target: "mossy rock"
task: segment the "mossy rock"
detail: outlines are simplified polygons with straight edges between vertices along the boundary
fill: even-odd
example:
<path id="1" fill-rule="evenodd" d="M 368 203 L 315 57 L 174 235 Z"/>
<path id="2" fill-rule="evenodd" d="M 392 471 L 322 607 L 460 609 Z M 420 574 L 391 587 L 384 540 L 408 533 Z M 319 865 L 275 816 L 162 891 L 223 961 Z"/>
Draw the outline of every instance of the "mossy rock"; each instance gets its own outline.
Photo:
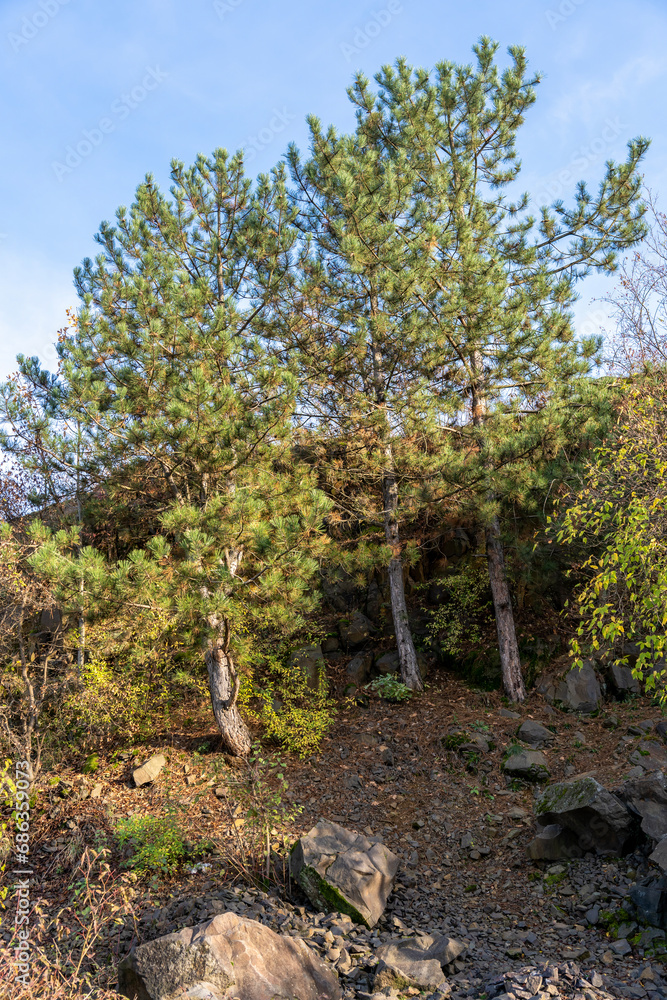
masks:
<path id="1" fill-rule="evenodd" d="M 370 929 L 370 925 L 364 917 L 342 893 L 329 883 L 312 867 L 304 865 L 299 872 L 299 882 L 303 890 L 310 900 L 324 912 L 336 911 L 348 915 L 355 922 L 363 925 Z"/>

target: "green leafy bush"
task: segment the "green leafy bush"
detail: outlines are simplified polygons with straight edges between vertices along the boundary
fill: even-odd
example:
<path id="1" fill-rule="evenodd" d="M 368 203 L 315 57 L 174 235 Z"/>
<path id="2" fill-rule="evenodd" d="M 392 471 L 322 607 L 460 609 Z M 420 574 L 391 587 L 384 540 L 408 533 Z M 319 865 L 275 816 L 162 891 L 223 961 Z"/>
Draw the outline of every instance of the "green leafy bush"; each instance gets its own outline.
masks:
<path id="1" fill-rule="evenodd" d="M 174 812 L 171 811 L 161 817 L 149 815 L 145 816 L 135 815 L 118 822 L 115 832 L 120 848 L 129 847 L 132 852 L 131 856 L 124 865 L 134 870 L 140 875 L 157 872 L 163 875 L 174 874 L 188 852 Z"/>
<path id="2" fill-rule="evenodd" d="M 373 691 L 386 700 L 392 702 L 401 702 L 409 699 L 414 692 L 409 688 L 393 674 L 388 674 L 376 678 L 364 687 Z"/>
<path id="3" fill-rule="evenodd" d="M 292 662 L 286 649 L 281 656 L 264 657 L 268 678 L 261 688 L 257 682 L 242 689 L 239 695 L 239 702 L 262 723 L 267 739 L 274 740 L 289 752 L 295 753 L 302 758 L 319 750 L 321 742 L 333 723 L 335 703 L 329 696 L 328 682 L 323 664 L 318 674 L 316 686 L 312 686 L 301 665 Z M 259 707 L 252 708 L 253 697 L 259 702 Z"/>
<path id="4" fill-rule="evenodd" d="M 631 672 L 663 705 L 667 704 L 667 673 L 662 662 L 667 650 L 667 431 L 667 380 L 664 369 L 625 381 L 618 424 L 603 446 L 599 447 L 584 467 L 580 485 L 561 497 L 556 515 L 548 521 L 551 540 L 569 546 L 578 580 L 571 607 L 578 619 L 577 635 L 570 640 L 570 653 L 575 659 L 574 666 L 581 666 L 584 658 L 604 649 L 611 652 L 609 658 L 626 665 L 625 645 L 635 643 L 639 652 Z"/>

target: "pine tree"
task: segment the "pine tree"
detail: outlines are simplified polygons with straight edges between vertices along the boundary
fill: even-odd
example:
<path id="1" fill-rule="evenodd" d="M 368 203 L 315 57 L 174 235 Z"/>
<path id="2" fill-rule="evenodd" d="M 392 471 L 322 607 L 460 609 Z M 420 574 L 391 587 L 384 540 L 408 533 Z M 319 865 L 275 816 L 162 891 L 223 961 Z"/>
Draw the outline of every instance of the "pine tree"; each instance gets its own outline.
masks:
<path id="1" fill-rule="evenodd" d="M 276 626 L 288 633 L 302 623 L 299 612 L 314 605 L 309 586 L 322 547 L 321 528 L 328 505 L 314 487 L 312 473 L 293 461 L 289 450 L 295 383 L 290 370 L 265 353 L 257 329 L 284 284 L 294 233 L 281 170 L 259 178 L 255 191 L 244 174 L 241 156 L 217 150 L 211 158 L 199 157 L 192 168 L 173 162 L 171 200 L 163 195 L 150 175 L 139 188 L 131 210 L 119 209 L 115 226 L 103 223 L 96 238 L 103 252 L 74 271 L 82 304 L 75 332 L 61 340 L 56 413 L 39 413 L 55 436 L 54 426 L 84 426 L 92 453 L 87 469 L 100 485 L 97 504 L 142 501 L 152 504 L 158 533 L 147 546 L 106 568 L 87 546 L 72 552 L 70 536 L 55 536 L 44 544 L 40 569 L 65 585 L 81 559 L 95 565 L 97 612 L 119 603 L 169 611 L 175 627 L 194 643 L 203 642 L 213 709 L 227 751 L 242 755 L 250 750 L 250 736 L 236 705 L 240 682 L 234 656 L 254 627 Z M 33 371 L 35 362 L 22 360 L 26 379 Z M 4 398 L 19 406 L 16 396 L 8 388 Z"/>
<path id="2" fill-rule="evenodd" d="M 558 201 L 532 215 L 528 193 L 511 200 L 505 190 L 517 181 L 521 165 L 516 152 L 516 134 L 534 100 L 538 77 L 529 78 L 523 49 L 511 47 L 512 64 L 501 75 L 494 60 L 498 46 L 484 37 L 476 47 L 477 69 L 443 61 L 432 74 L 413 70 L 402 60 L 378 74 L 379 93 L 373 94 L 366 79 L 359 75 L 351 94 L 357 106 L 358 127 L 379 154 L 412 176 L 411 197 L 400 220 L 404 243 L 403 269 L 413 276 L 406 308 L 413 307 L 433 348 L 423 356 L 422 374 L 428 379 L 431 396 L 441 402 L 440 428 L 430 425 L 433 461 L 423 465 L 423 477 L 439 476 L 442 497 L 469 497 L 481 517 L 495 611 L 505 691 L 512 701 L 525 698 L 499 519 L 503 503 L 543 485 L 547 466 L 571 436 L 579 437 L 595 416 L 595 395 L 588 377 L 599 354 L 599 338 L 576 338 L 571 312 L 577 282 L 594 270 L 608 274 L 616 268 L 618 253 L 636 244 L 645 234 L 638 168 L 649 142 L 641 137 L 631 142 L 625 164 L 609 162 L 596 197 L 580 182 L 570 209 Z"/>
<path id="3" fill-rule="evenodd" d="M 289 309 L 274 326 L 274 338 L 279 330 L 284 345 L 298 361 L 302 371 L 301 404 L 305 420 L 330 447 L 324 449 L 325 473 L 341 508 L 356 522 L 356 556 L 359 563 L 381 527 L 385 544 L 376 555 L 384 562 L 388 574 L 392 614 L 402 682 L 415 691 L 424 689 L 408 619 L 404 583 L 400 522 L 409 513 L 399 504 L 398 454 L 403 448 L 403 411 L 410 393 L 409 368 L 415 334 L 405 291 L 411 278 L 402 271 L 403 241 L 397 230 L 408 199 L 401 163 L 379 158 L 377 149 L 355 136 L 338 136 L 333 128 L 324 133 L 317 118 L 310 117 L 311 158 L 304 164 L 296 147 L 290 147 L 288 157 L 293 183 L 293 199 L 303 237 L 299 260 L 299 277 Z M 345 454 L 338 483 L 332 453 L 336 451 Z"/>

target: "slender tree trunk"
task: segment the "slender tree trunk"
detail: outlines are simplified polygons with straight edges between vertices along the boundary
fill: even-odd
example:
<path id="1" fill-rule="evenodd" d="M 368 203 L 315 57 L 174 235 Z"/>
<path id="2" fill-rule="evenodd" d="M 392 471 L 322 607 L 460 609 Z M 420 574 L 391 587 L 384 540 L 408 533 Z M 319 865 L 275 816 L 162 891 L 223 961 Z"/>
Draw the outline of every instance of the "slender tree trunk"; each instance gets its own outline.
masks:
<path id="1" fill-rule="evenodd" d="M 221 735 L 224 748 L 231 756 L 247 757 L 251 749 L 251 738 L 250 733 L 240 714 L 236 703 L 239 687 L 239 679 L 231 656 L 225 647 L 225 641 L 221 638 L 210 642 L 204 656 L 208 673 L 211 702 L 214 716 Z"/>
<path id="2" fill-rule="evenodd" d="M 379 312 L 377 292 L 372 286 L 370 292 L 373 375 L 375 401 L 382 414 L 380 425 L 380 439 L 383 446 L 385 462 L 382 477 L 385 539 L 392 552 L 388 567 L 392 616 L 399 657 L 401 680 L 410 690 L 423 691 L 423 685 L 410 629 L 405 594 L 398 517 L 398 491 L 394 468 L 393 455 L 386 412 L 386 399 L 382 373 L 383 365 L 382 353 L 376 335 L 375 325 Z"/>
<path id="3" fill-rule="evenodd" d="M 511 702 L 523 701 L 527 697 L 521 671 L 520 660 L 510 593 L 506 570 L 498 516 L 494 515 L 485 529 L 486 555 L 498 637 L 502 679 L 505 692 Z M 475 380 L 472 387 L 472 413 L 474 425 L 482 429 L 487 410 L 485 393 L 482 385 L 483 373 L 483 364 L 481 356 L 476 351 L 472 361 L 472 369 Z M 483 431 L 480 440 L 480 450 L 485 451 Z M 494 501 L 495 495 L 491 491 L 487 499 Z"/>
<path id="4" fill-rule="evenodd" d="M 385 452 L 387 463 L 383 481 L 384 522 L 385 538 L 392 551 L 392 556 L 388 565 L 388 569 L 392 615 L 400 665 L 401 680 L 410 690 L 423 691 L 423 684 L 409 624 L 404 585 L 403 570 L 397 513 L 398 501 L 398 493 L 396 481 L 393 471 L 393 458 L 391 446 L 386 445 Z"/>
<path id="5" fill-rule="evenodd" d="M 510 593 L 506 571 L 498 517 L 494 516 L 486 531 L 486 549 L 490 583 L 494 606 L 501 663 L 503 686 L 506 694 L 511 702 L 524 701 L 526 693 L 521 670 L 520 659 Z"/>

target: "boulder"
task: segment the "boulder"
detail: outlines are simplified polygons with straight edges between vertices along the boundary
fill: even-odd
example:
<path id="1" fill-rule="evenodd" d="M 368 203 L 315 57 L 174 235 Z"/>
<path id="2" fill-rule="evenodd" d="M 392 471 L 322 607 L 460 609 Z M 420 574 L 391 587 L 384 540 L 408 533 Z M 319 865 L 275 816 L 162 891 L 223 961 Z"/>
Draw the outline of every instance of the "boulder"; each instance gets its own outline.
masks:
<path id="1" fill-rule="evenodd" d="M 629 755 L 629 762 L 635 766 L 640 766 L 646 771 L 652 772 L 667 768 L 667 748 L 660 742 L 655 739 L 648 739 L 642 741 L 633 752 Z"/>
<path id="2" fill-rule="evenodd" d="M 639 694 L 641 690 L 639 681 L 633 676 L 631 667 L 618 664 L 612 664 L 609 669 L 609 680 L 614 691 L 619 698 L 623 698 L 630 694 Z"/>
<path id="3" fill-rule="evenodd" d="M 375 659 L 374 671 L 381 675 L 398 674 L 400 671 L 400 663 L 398 650 L 392 650 Z M 417 653 L 417 661 L 422 679 L 425 679 L 427 674 L 427 664 L 425 659 L 422 654 Z"/>
<path id="4" fill-rule="evenodd" d="M 346 676 L 348 681 L 354 684 L 358 687 L 362 686 L 368 678 L 371 669 L 373 665 L 373 654 L 369 652 L 362 652 L 353 657 L 348 664 L 346 670 Z"/>
<path id="5" fill-rule="evenodd" d="M 317 690 L 319 683 L 320 672 L 325 670 L 325 664 L 324 657 L 321 645 L 312 644 L 298 649 L 293 652 L 290 659 L 290 665 L 293 667 L 298 667 L 306 677 L 307 685 L 311 690 Z"/>
<path id="6" fill-rule="evenodd" d="M 535 748 L 539 748 L 552 742 L 555 738 L 554 733 L 538 722 L 531 720 L 526 720 L 519 728 L 517 732 L 518 739 L 527 744 Z"/>
<path id="7" fill-rule="evenodd" d="M 533 859 L 542 856 L 554 860 L 560 857 L 576 857 L 590 851 L 602 855 L 619 855 L 632 847 L 635 841 L 638 825 L 618 797 L 607 790 L 590 776 L 566 782 L 556 783 L 545 789 L 536 801 L 538 835 L 528 847 L 528 852 Z"/>
<path id="8" fill-rule="evenodd" d="M 342 992 L 336 976 L 302 939 L 278 934 L 257 921 L 249 920 L 227 911 L 206 922 L 134 947 L 119 967 L 118 992 L 123 996 L 140 1000 L 174 1000 L 181 998 L 216 1000 L 275 1000 L 340 1000 Z"/>
<path id="9" fill-rule="evenodd" d="M 511 755 L 502 763 L 502 769 L 507 776 L 535 782 L 546 782 L 550 776 L 547 760 L 542 751 L 529 750 L 519 752 Z"/>
<path id="10" fill-rule="evenodd" d="M 411 988 L 434 991 L 446 985 L 446 979 L 443 968 L 457 959 L 465 949 L 463 944 L 445 935 L 434 937 L 427 935 L 413 938 L 390 940 L 379 947 L 376 951 L 378 962 L 373 988 L 376 992 L 389 989 L 397 989 L 401 991 Z"/>
<path id="11" fill-rule="evenodd" d="M 376 838 L 368 838 L 322 818 L 305 836 L 299 839 L 292 850 L 290 864 L 292 875 L 315 906 L 326 912 L 337 911 L 348 914 L 353 920 L 370 928 L 375 925 L 384 911 L 399 865 L 399 858 Z"/>
<path id="12" fill-rule="evenodd" d="M 395 674 L 399 672 L 400 665 L 399 656 L 397 649 L 384 654 L 376 659 L 374 667 L 376 673 L 383 675 Z"/>
<path id="13" fill-rule="evenodd" d="M 630 812 L 640 818 L 642 831 L 655 841 L 660 841 L 667 833 L 667 783 L 663 771 L 656 771 L 642 777 L 627 781 L 619 791 L 618 795 L 626 805 Z"/>
<path id="14" fill-rule="evenodd" d="M 480 733 L 474 733 L 468 737 L 467 742 L 462 742 L 460 748 L 462 752 L 484 753 L 488 753 L 490 749 L 490 742 Z"/>
<path id="15" fill-rule="evenodd" d="M 585 713 L 595 712 L 601 705 L 601 690 L 594 667 L 594 660 L 585 660 L 581 668 L 572 667 L 564 676 L 556 689 L 554 700 L 570 710 Z"/>
<path id="16" fill-rule="evenodd" d="M 342 620 L 339 624 L 339 632 L 342 644 L 347 648 L 361 645 L 366 642 L 374 630 L 372 622 L 364 615 L 360 612 L 356 612 L 348 619 Z"/>
<path id="17" fill-rule="evenodd" d="M 136 788 L 150 783 L 158 777 L 166 763 L 166 758 L 161 754 L 153 756 L 147 760 L 139 767 L 133 771 L 133 778 Z"/>

